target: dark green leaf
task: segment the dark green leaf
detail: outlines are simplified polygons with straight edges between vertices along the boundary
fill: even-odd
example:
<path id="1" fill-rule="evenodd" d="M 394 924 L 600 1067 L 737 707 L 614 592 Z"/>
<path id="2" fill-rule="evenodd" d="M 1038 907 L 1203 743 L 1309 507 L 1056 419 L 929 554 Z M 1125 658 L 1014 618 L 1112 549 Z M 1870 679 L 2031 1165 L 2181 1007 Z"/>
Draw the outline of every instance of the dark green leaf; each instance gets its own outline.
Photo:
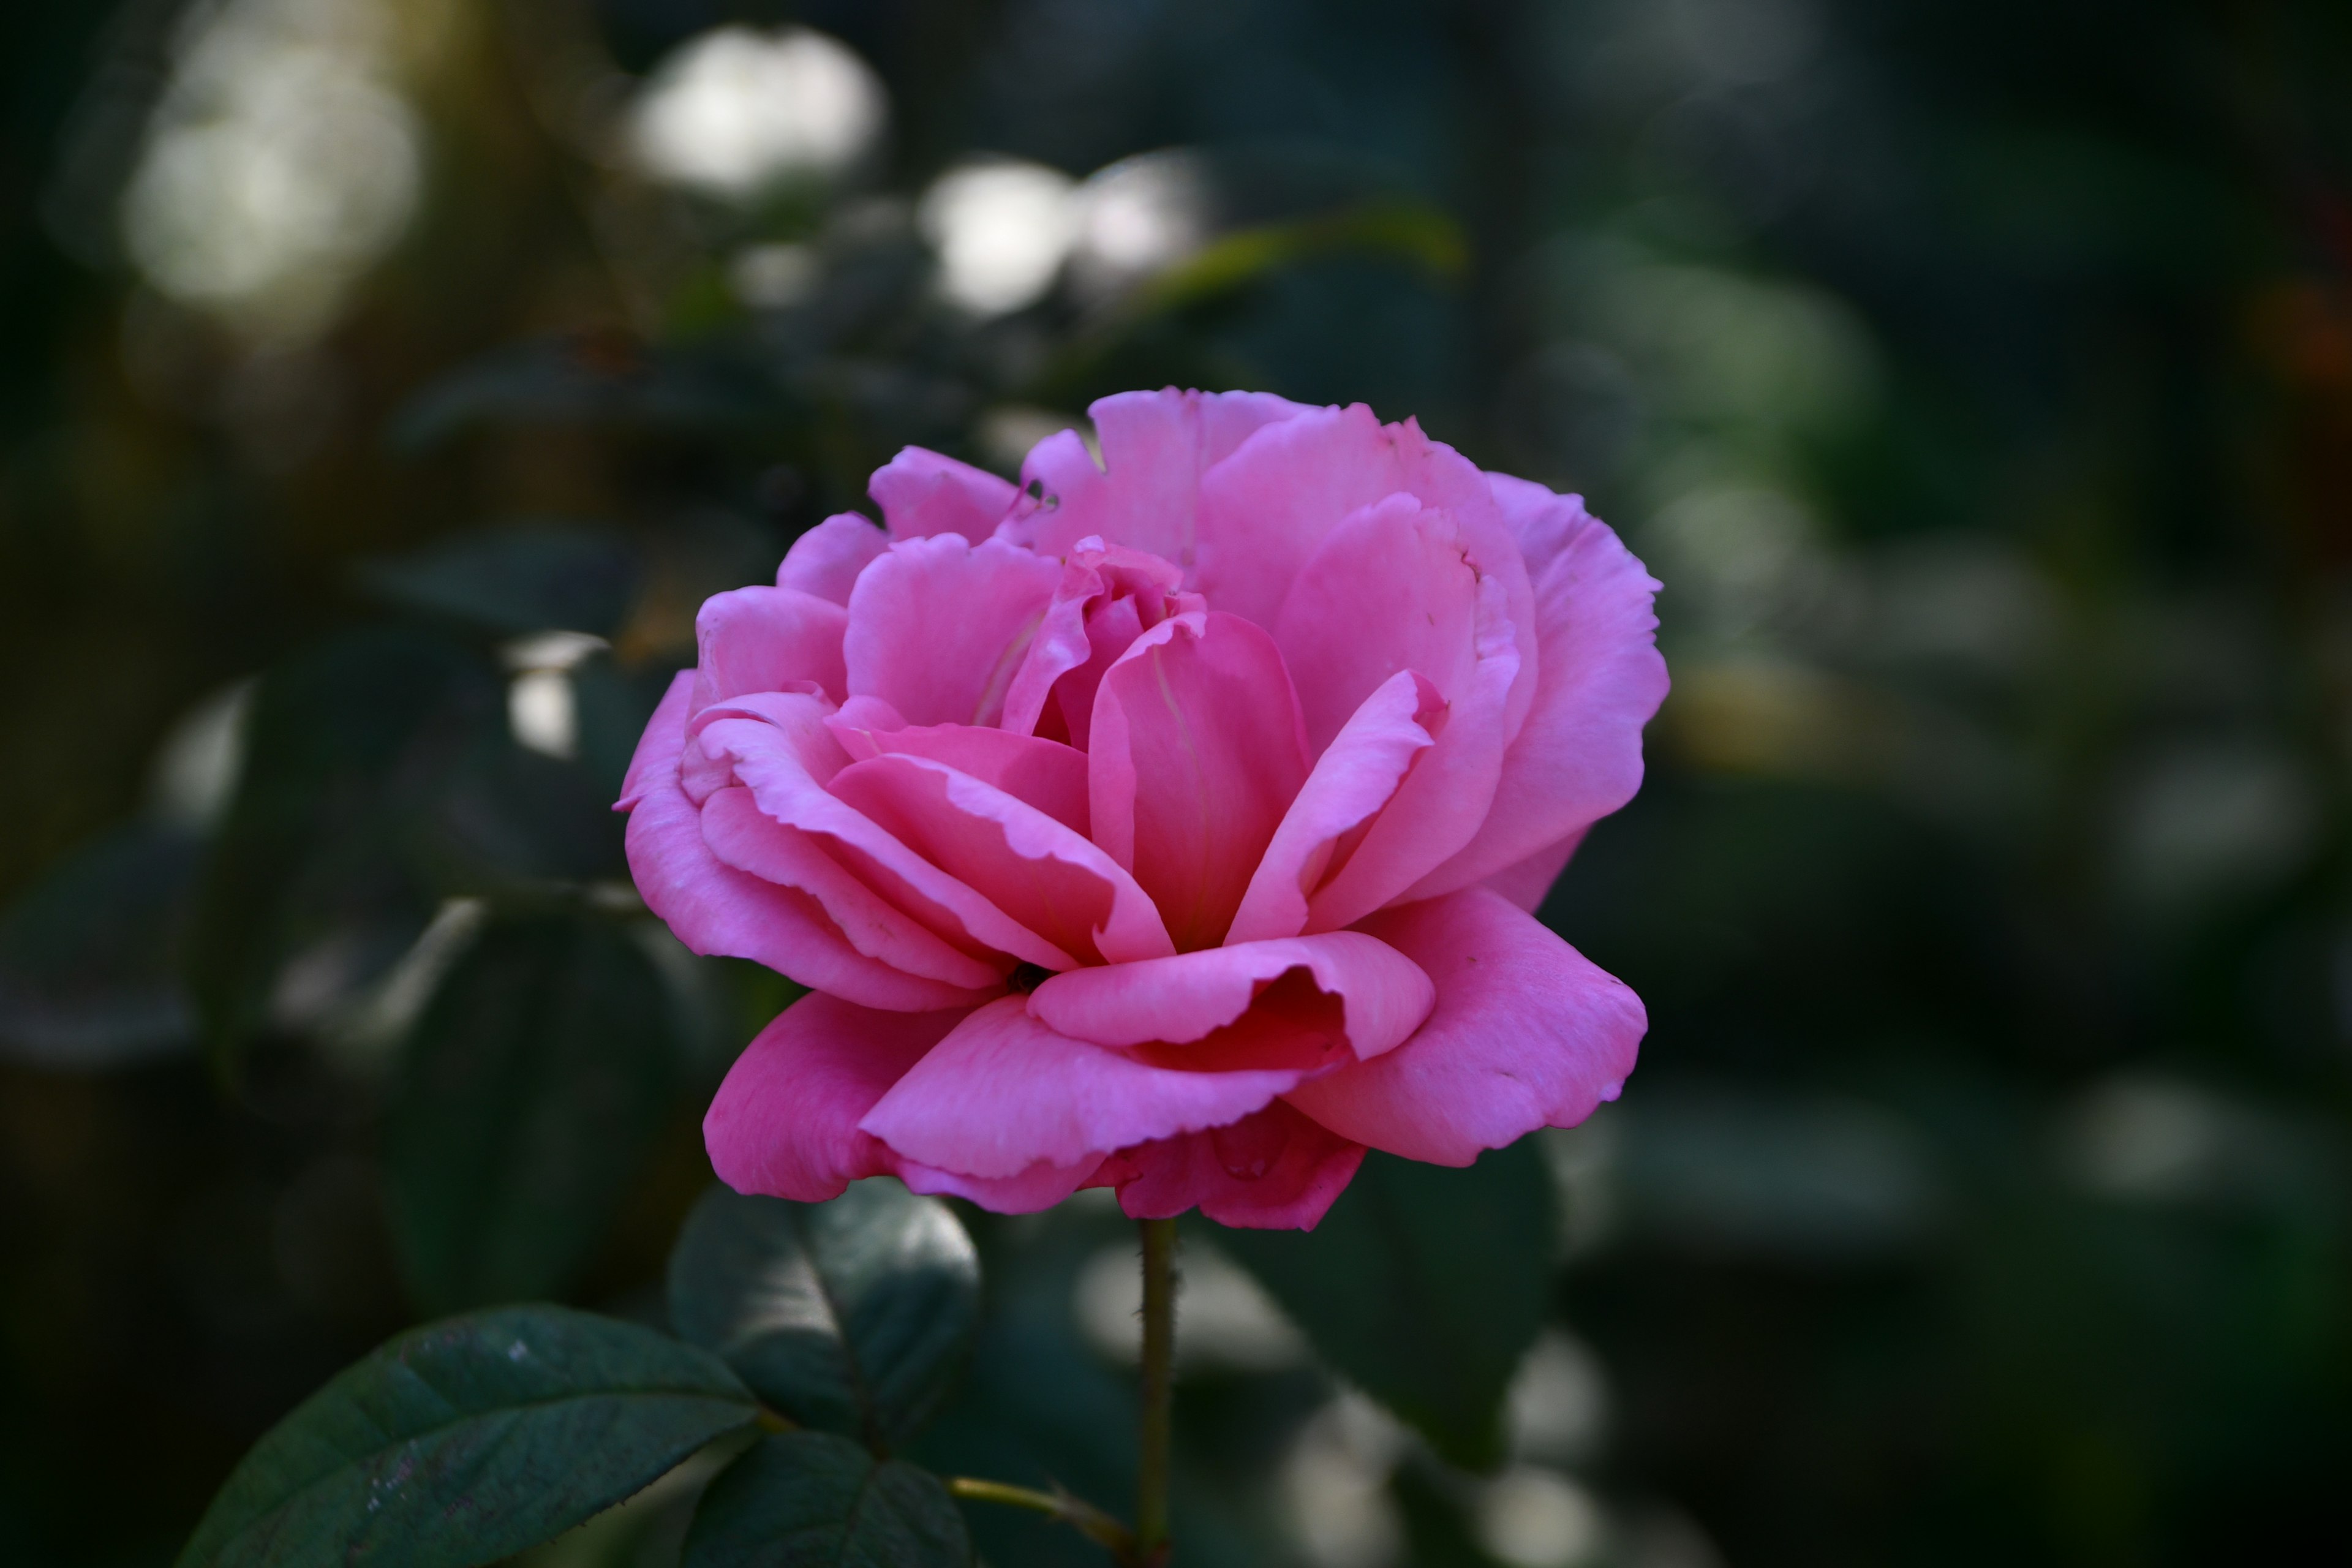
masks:
<path id="1" fill-rule="evenodd" d="M 619 334 L 584 333 L 504 348 L 459 369 L 425 390 L 403 411 L 395 423 L 394 441 L 404 449 L 425 448 L 463 430 L 491 423 L 593 423 L 630 426 L 743 426 L 775 416 L 782 405 L 778 391 L 747 357 L 714 350 L 652 347 Z"/>
<path id="2" fill-rule="evenodd" d="M 1549 1173 L 1531 1139 L 1456 1171 L 1370 1153 L 1354 1182 L 1313 1233 L 1222 1230 L 1217 1240 L 1256 1275 L 1303 1329 L 1328 1364 L 1420 1430 L 1444 1458 L 1471 1468 L 1489 1468 L 1502 1458 L 1501 1406 L 1507 1381 L 1544 1321 L 1557 1227 Z"/>
<path id="3" fill-rule="evenodd" d="M 548 522 L 511 524 L 470 533 L 415 554 L 363 563 L 357 571 L 361 584 L 380 599 L 400 606 L 462 620 L 496 631 L 520 633 L 558 628 L 608 636 L 618 627 L 633 596 L 638 566 L 636 552 L 626 536 L 606 527 Z"/>
<path id="4" fill-rule="evenodd" d="M 972 1560 L 961 1514 L 945 1488 L 929 1473 L 902 1461 L 877 1461 L 854 1443 L 828 1434 L 803 1432 L 765 1438 L 735 1461 L 709 1489 L 686 1543 L 684 1568 L 961 1568 Z"/>
<path id="5" fill-rule="evenodd" d="M 912 1436 L 939 1407 L 969 1352 L 977 1317 L 979 1265 L 971 1241 L 948 1206 L 886 1182 L 866 1182 L 827 1204 L 807 1205 L 713 1189 L 696 1205 L 672 1257 L 669 1287 L 673 1322 L 684 1336 L 721 1354 L 761 1396 L 801 1424 L 860 1437 L 877 1447 L 896 1446 Z"/>
<path id="6" fill-rule="evenodd" d="M 595 655 L 583 660 L 572 672 L 578 735 L 579 763 L 595 783 L 607 803 L 618 796 L 627 766 L 653 712 L 676 672 L 663 664 L 625 670 L 605 655 Z"/>
<path id="7" fill-rule="evenodd" d="M 193 831 L 169 824 L 141 822 L 114 831 L 68 858 L 33 887 L 0 923 L 0 1055 L 55 1067 L 100 1068 L 184 1048 L 194 1038 L 194 1017 L 177 973 L 176 949 L 198 862 L 199 846 Z"/>
<path id="8" fill-rule="evenodd" d="M 327 1563 L 386 1568 L 468 1568 L 544 1541 L 643 1488 L 714 1437 L 751 1422 L 757 1410 L 747 1392 L 716 1359 L 644 1328 L 548 1305 L 502 1309 L 432 1324 L 403 1334 L 339 1375 L 264 1436 L 232 1475 L 180 1558 L 180 1568 L 305 1568 Z"/>
<path id="9" fill-rule="evenodd" d="M 410 864 L 409 842 L 419 801 L 474 733 L 504 722 L 499 684 L 488 663 L 445 641 L 380 630 L 346 637 L 271 670 L 258 689 L 236 797 L 205 864 L 184 951 L 188 984 L 208 1034 L 231 1057 L 268 1021 L 290 1008 L 283 982 L 292 963 L 301 960 L 312 993 L 346 994 L 393 963 L 429 920 L 439 900 Z"/>
<path id="10" fill-rule="evenodd" d="M 678 1048 L 667 994 L 654 963 L 624 926 L 587 915 L 555 915 L 493 923 L 457 963 L 419 1019 L 409 1043 L 384 1136 L 394 1237 L 413 1293 L 429 1310 L 559 1292 L 570 1287 L 604 1232 L 677 1092 Z"/>

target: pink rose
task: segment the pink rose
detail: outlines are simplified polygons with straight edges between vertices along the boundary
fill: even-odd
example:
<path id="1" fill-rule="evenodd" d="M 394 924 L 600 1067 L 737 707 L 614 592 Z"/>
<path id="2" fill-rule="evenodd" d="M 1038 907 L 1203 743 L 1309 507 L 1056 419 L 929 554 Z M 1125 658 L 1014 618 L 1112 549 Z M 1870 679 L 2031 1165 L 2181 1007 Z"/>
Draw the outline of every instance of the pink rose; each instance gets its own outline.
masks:
<path id="1" fill-rule="evenodd" d="M 1540 1126 L 1574 1124 L 1620 1090 L 1647 1024 L 1642 1003 L 1528 914 L 1590 826 L 1630 799 L 1642 778 L 1641 730 L 1667 690 L 1645 569 L 1576 499 L 1475 468 L 1410 423 L 1382 426 L 1368 410 L 1165 390 L 1096 403 L 1102 467 L 1072 432 L 1041 442 L 1014 485 L 925 450 L 906 449 L 871 481 L 889 530 L 842 514 L 796 542 L 773 585 L 719 594 L 698 615 L 699 667 L 673 684 L 644 736 L 625 784 L 629 859 L 643 897 L 692 950 L 762 962 L 813 989 L 751 1043 L 705 1121 L 713 1166 L 737 1190 L 818 1201 L 870 1174 L 1022 1213 L 1107 1184 L 1137 1218 L 1199 1209 L 1228 1226 L 1312 1226 L 1352 1176 L 1367 1146 L 1456 1166 Z"/>

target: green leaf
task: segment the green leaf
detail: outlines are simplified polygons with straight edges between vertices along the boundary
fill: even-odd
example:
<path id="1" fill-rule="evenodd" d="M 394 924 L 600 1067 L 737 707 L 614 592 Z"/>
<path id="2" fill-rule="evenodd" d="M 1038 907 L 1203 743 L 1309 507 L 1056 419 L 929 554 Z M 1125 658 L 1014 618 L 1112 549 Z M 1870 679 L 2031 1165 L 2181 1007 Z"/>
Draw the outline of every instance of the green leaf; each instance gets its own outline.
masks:
<path id="1" fill-rule="evenodd" d="M 559 629 L 609 636 L 619 626 L 634 595 L 638 567 L 637 552 L 626 536 L 612 529 L 585 524 L 525 521 L 478 531 L 406 556 L 363 563 L 355 574 L 362 586 L 376 597 L 395 605 L 467 622 L 494 631 L 518 633 Z"/>
<path id="2" fill-rule="evenodd" d="M 877 1460 L 853 1442 L 829 1434 L 803 1432 L 764 1438 L 734 1462 L 709 1489 L 686 1542 L 683 1568 L 962 1568 L 973 1561 L 961 1512 L 943 1485 L 928 1472 L 900 1460 Z"/>
<path id="3" fill-rule="evenodd" d="M 722 1355 L 761 1396 L 803 1425 L 855 1436 L 883 1449 L 909 1439 L 939 1408 L 969 1352 L 978 1312 L 978 1256 L 958 1220 L 944 1203 L 909 1194 L 895 1183 L 866 1181 L 828 1203 L 809 1205 L 713 1189 L 696 1205 L 671 1259 L 669 1288 L 672 1319 L 681 1335 Z"/>
<path id="4" fill-rule="evenodd" d="M 437 781 L 475 734 L 504 724 L 502 688 L 487 662 L 444 639 L 373 630 L 342 637 L 272 668 L 258 686 L 236 797 L 204 868 L 184 950 L 184 972 L 203 1023 L 222 1059 L 228 1062 L 283 1007 L 282 981 L 297 960 L 310 975 L 310 988 L 348 994 L 394 963 L 429 920 L 439 900 L 410 862 L 415 824 Z"/>
<path id="5" fill-rule="evenodd" d="M 781 393 L 751 356 L 718 347 L 654 347 L 620 334 L 589 332 L 503 347 L 442 377 L 409 403 L 394 422 L 394 446 L 410 451 L 427 448 L 467 430 L 487 425 L 592 424 L 625 427 L 751 427 L 787 410 Z"/>
<path id="6" fill-rule="evenodd" d="M 177 947 L 200 856 L 194 831 L 171 824 L 138 821 L 110 833 L 47 872 L 0 921 L 0 1057 L 56 1068 L 99 1068 L 182 1050 L 194 1041 L 196 1023 L 177 971 Z"/>
<path id="7" fill-rule="evenodd" d="M 1220 1230 L 1217 1241 L 1258 1278 L 1305 1331 L 1328 1364 L 1421 1431 L 1443 1458 L 1470 1468 L 1491 1468 L 1503 1456 L 1501 1417 L 1506 1385 L 1547 1315 L 1556 1229 L 1550 1180 L 1533 1140 L 1487 1153 L 1468 1169 L 1441 1168 L 1372 1152 L 1339 1202 L 1313 1233 Z"/>
<path id="8" fill-rule="evenodd" d="M 179 1559 L 180 1568 L 304 1568 L 328 1563 L 374 1568 L 470 1568 L 542 1542 L 638 1490 L 715 1437 L 753 1421 L 756 1405 L 722 1363 L 647 1329 L 556 1307 L 528 1305 L 448 1320 L 404 1333 L 337 1376 L 266 1435 L 233 1473 Z"/>
<path id="9" fill-rule="evenodd" d="M 568 1289 L 604 1233 L 678 1090 L 679 1050 L 668 994 L 652 960 L 622 924 L 588 914 L 555 914 L 493 922 L 457 963 L 412 1031 L 385 1128 L 384 1145 L 394 1235 L 412 1292 L 431 1311 Z"/>

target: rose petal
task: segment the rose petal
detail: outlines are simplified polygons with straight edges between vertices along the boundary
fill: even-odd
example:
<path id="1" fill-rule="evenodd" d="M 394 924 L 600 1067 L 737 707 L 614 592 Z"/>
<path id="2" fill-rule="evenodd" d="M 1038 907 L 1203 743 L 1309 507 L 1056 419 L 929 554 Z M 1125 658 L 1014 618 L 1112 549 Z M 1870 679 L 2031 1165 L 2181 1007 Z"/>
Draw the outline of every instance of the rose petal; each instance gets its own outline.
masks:
<path id="1" fill-rule="evenodd" d="M 1412 1039 L 1383 1057 L 1306 1081 L 1286 1096 L 1293 1104 L 1338 1135 L 1412 1159 L 1459 1167 L 1539 1126 L 1571 1126 L 1620 1092 L 1647 1025 L 1640 999 L 1544 927 L 1493 892 L 1475 889 L 1379 913 L 1362 926 L 1419 963 L 1436 984 L 1436 1008 Z"/>
<path id="2" fill-rule="evenodd" d="M 1322 931 L 1352 926 L 1366 914 L 1412 895 L 1406 890 L 1471 841 L 1489 815 L 1504 755 L 1508 695 L 1518 669 L 1517 649 L 1500 614 L 1501 593 L 1492 578 L 1480 579 L 1477 660 L 1468 682 L 1449 706 L 1431 748 L 1415 760 L 1395 792 L 1352 849 L 1309 898 L 1308 931 Z"/>
<path id="3" fill-rule="evenodd" d="M 844 646 L 847 691 L 887 700 L 911 724 L 992 722 L 1001 711 L 1004 694 L 1061 577 L 1060 564 L 992 541 L 975 547 L 952 535 L 897 544 L 863 572 L 850 597 Z"/>
<path id="4" fill-rule="evenodd" d="M 1021 800 L 941 763 L 911 754 L 890 752 L 844 768 L 829 784 L 830 792 L 935 867 L 987 897 L 997 908 L 1065 952 L 1096 955 L 1111 963 L 1158 957 L 1174 951 L 1157 910 L 1134 879 L 1091 841 Z"/>
<path id="5" fill-rule="evenodd" d="M 1114 1155 L 1100 1173 L 1117 1190 L 1121 1207 L 1130 1218 L 1167 1218 L 1195 1207 L 1214 1223 L 1240 1228 L 1313 1229 L 1355 1174 L 1365 1152 L 1363 1146 L 1339 1138 L 1280 1100 L 1233 1125 L 1156 1142 Z"/>
<path id="6" fill-rule="evenodd" d="M 1091 1156 L 1075 1165 L 1064 1167 L 1042 1162 L 1015 1175 L 999 1178 L 983 1178 L 942 1170 L 911 1160 L 898 1158 L 898 1174 L 909 1190 L 919 1194 L 963 1197 L 992 1212 L 1006 1214 L 1035 1213 L 1053 1206 L 1089 1184 L 1101 1163 Z"/>
<path id="7" fill-rule="evenodd" d="M 1581 831 L 1485 879 L 1481 884 L 1532 914 L 1541 906 L 1551 887 L 1585 836 Z"/>
<path id="8" fill-rule="evenodd" d="M 1456 856 L 1415 885 L 1412 896 L 1423 897 L 1469 885 L 1570 838 L 1632 799 L 1643 778 L 1642 731 L 1669 690 L 1667 669 L 1656 647 L 1654 598 L 1660 586 L 1608 527 L 1586 514 L 1580 500 L 1507 476 L 1489 475 L 1493 489 L 1528 545 L 1538 577 L 1537 625 L 1541 650 L 1541 675 L 1528 719 L 1505 755 L 1496 796 L 1478 836 Z"/>
<path id="9" fill-rule="evenodd" d="M 975 1001 L 971 989 L 908 973 L 857 950 L 816 900 L 802 891 L 772 883 L 721 862 L 705 839 L 700 813 L 677 785 L 677 744 L 681 744 L 690 674 L 680 673 L 649 726 L 630 770 L 625 852 L 634 879 L 648 907 L 691 951 L 709 956 L 741 957 L 761 963 L 803 984 L 876 1008 L 922 1011 Z"/>
<path id="10" fill-rule="evenodd" d="M 1105 547 L 1091 536 L 1068 553 L 1055 594 L 1007 690 L 1003 726 L 1025 734 L 1034 731 L 1053 698 L 1077 746 L 1084 747 L 1094 692 L 1103 673 L 1142 629 L 1181 609 L 1202 607 L 1179 592 L 1181 570 L 1161 558 L 1122 547 Z"/>
<path id="11" fill-rule="evenodd" d="M 838 1196 L 851 1180 L 894 1173 L 900 1163 L 880 1141 L 859 1130 L 857 1123 L 893 1084 L 961 1020 L 961 1011 L 914 1013 L 872 1011 L 820 992 L 801 998 L 761 1032 L 739 1057 L 716 1094 L 703 1124 L 713 1172 L 735 1191 L 814 1203 Z"/>
<path id="12" fill-rule="evenodd" d="M 959 725 L 909 726 L 895 722 L 877 699 L 856 699 L 826 721 L 829 729 L 855 761 L 898 753 L 928 758 L 971 776 L 1045 813 L 1083 837 L 1087 831 L 1087 763 L 1085 753 L 1071 746 L 1036 737 L 992 728 Z"/>
<path id="13" fill-rule="evenodd" d="M 1270 840 L 1226 937 L 1228 944 L 1298 934 L 1309 917 L 1309 901 L 1349 835 L 1374 817 L 1391 799 L 1417 757 L 1433 743 L 1431 732 L 1444 719 L 1444 707 L 1426 679 L 1408 669 L 1392 677 L 1369 696 L 1320 756 Z"/>
<path id="14" fill-rule="evenodd" d="M 839 748 L 824 728 L 823 710 L 813 697 L 770 696 L 759 716 L 721 704 L 696 719 L 698 749 L 733 780 L 750 788 L 761 812 L 782 825 L 822 838 L 829 854 L 887 900 L 960 949 L 980 958 L 994 953 L 1058 970 L 1076 966 L 1077 960 L 1015 921 L 977 890 L 937 867 L 824 787 L 823 780 L 835 776 L 821 764 L 812 767 L 813 734 L 838 756 Z"/>
<path id="15" fill-rule="evenodd" d="M 1306 1074 L 1295 1069 L 1195 1072 L 1150 1066 L 1124 1053 L 1063 1037 L 1029 1016 L 1022 997 L 1001 998 L 974 1011 L 890 1089 L 858 1123 L 903 1156 L 950 1172 L 987 1178 L 1019 1176 L 1041 1163 L 1065 1168 L 1090 1162 L 1116 1149 L 1238 1121 L 1298 1083 Z"/>
<path id="16" fill-rule="evenodd" d="M 1345 1037 L 1359 1059 L 1369 1059 L 1402 1043 L 1428 1015 L 1435 995 L 1429 978 L 1395 949 L 1360 932 L 1340 931 L 1212 948 L 1150 961 L 1074 971 L 1047 979 L 1028 997 L 1028 1010 L 1055 1031 L 1099 1045 L 1117 1047 L 1196 1042 L 1241 1018 L 1267 987 L 1285 974 L 1302 971 L 1324 994 L 1342 1000 Z"/>
<path id="17" fill-rule="evenodd" d="M 886 900 L 835 860 L 810 836 L 782 825 L 760 811 L 750 790 L 735 785 L 715 792 L 702 806 L 701 832 L 712 853 L 724 864 L 769 882 L 808 894 L 854 950 L 907 974 L 960 990 L 966 994 L 929 999 L 929 1005 L 973 1005 L 1001 990 L 1003 974 L 991 964 L 958 950 Z"/>
<path id="18" fill-rule="evenodd" d="M 834 515 L 797 537 L 779 566 L 777 586 L 797 590 L 845 607 L 857 575 L 887 547 L 889 536 L 860 514 L 853 512 Z"/>
<path id="19" fill-rule="evenodd" d="M 1125 393 L 1097 400 L 1088 409 L 1103 456 L 1098 468 L 1075 432 L 1065 431 L 1038 444 L 1023 466 L 1023 484 L 1041 492 L 1016 503 L 998 536 L 1050 556 L 1066 553 L 1089 534 L 1150 552 L 1189 570 L 1192 563 L 1195 501 L 1201 475 L 1261 426 L 1307 412 L 1304 406 L 1270 395 L 1253 393 L 1206 394 L 1173 389 Z"/>
<path id="20" fill-rule="evenodd" d="M 1430 440 L 1412 421 L 1384 426 L 1361 405 L 1343 409 L 1311 409 L 1258 430 L 1201 478 L 1197 585 L 1213 606 L 1272 627 L 1303 568 L 1333 529 L 1357 510 L 1401 492 L 1452 515 L 1477 571 L 1503 584 L 1503 617 L 1519 644 L 1521 673 L 1505 710 L 1505 733 L 1514 733 L 1533 700 L 1538 672 L 1532 588 L 1519 550 L 1481 472 L 1450 447 Z"/>
<path id="21" fill-rule="evenodd" d="M 1446 701 L 1464 693 L 1477 663 L 1479 576 L 1466 563 L 1465 543 L 1450 515 L 1424 508 L 1411 495 L 1396 495 L 1355 511 L 1333 529 L 1306 563 L 1276 617 L 1274 635 L 1297 689 L 1311 752 L 1318 755 L 1369 696 L 1399 672 L 1412 670 L 1426 678 Z"/>
<path id="22" fill-rule="evenodd" d="M 1090 741 L 1090 817 L 1095 839 L 1151 894 L 1180 952 L 1221 942 L 1266 846 L 1309 771 L 1297 701 L 1278 650 L 1265 632 L 1234 617 L 1195 611 L 1146 631 L 1106 673 L 1096 699 Z"/>
<path id="23" fill-rule="evenodd" d="M 867 492 L 882 510 L 893 542 L 951 533 L 976 543 L 990 537 L 1018 496 L 1014 486 L 999 477 L 921 447 L 908 447 L 871 477 Z"/>
<path id="24" fill-rule="evenodd" d="M 811 685 L 837 699 L 845 691 L 844 638 L 849 617 L 842 605 L 793 589 L 753 586 L 715 595 L 701 606 L 696 624 L 698 656 L 694 706 L 698 710 L 718 700 L 757 692 L 794 690 Z"/>

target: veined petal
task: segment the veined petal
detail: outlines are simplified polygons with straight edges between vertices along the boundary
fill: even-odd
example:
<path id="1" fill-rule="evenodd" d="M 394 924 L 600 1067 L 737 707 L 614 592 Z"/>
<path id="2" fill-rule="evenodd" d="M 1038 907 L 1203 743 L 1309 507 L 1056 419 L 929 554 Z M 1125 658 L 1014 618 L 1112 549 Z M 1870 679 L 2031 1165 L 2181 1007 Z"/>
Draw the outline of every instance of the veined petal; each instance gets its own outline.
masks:
<path id="1" fill-rule="evenodd" d="M 1089 749 L 1090 818 L 1095 840 L 1134 876 L 1158 906 L 1179 951 L 1212 946 L 1222 941 L 1267 844 L 1309 770 L 1296 697 L 1272 637 L 1237 617 L 1195 611 L 1147 630 L 1107 672 L 1096 697 Z"/>
<path id="2" fill-rule="evenodd" d="M 850 598 L 844 647 L 848 693 L 878 697 L 892 704 L 909 724 L 991 723 L 1000 715 L 1007 690 L 1060 581 L 1059 563 L 992 541 L 973 546 L 956 534 L 898 543 L 860 574 Z"/>

